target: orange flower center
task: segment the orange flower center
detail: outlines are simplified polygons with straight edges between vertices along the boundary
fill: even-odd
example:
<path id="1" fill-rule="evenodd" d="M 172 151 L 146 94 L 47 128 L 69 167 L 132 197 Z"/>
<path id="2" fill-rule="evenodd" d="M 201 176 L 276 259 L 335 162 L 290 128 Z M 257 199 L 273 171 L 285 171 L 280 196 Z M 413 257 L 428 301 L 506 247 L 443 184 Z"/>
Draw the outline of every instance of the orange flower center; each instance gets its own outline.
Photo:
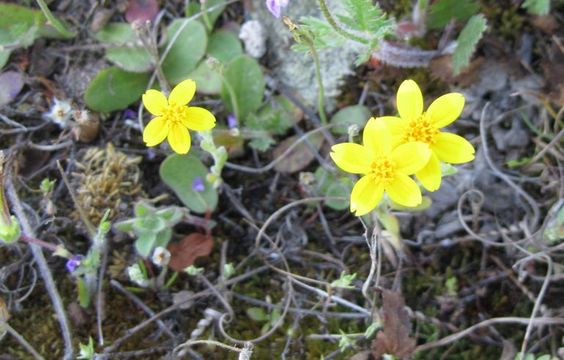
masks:
<path id="1" fill-rule="evenodd" d="M 187 118 L 188 107 L 184 105 L 169 104 L 163 111 L 162 115 L 166 120 L 172 124 L 182 125 L 183 121 Z"/>
<path id="2" fill-rule="evenodd" d="M 385 184 L 389 183 L 393 179 L 395 175 L 395 167 L 393 163 L 389 158 L 384 156 L 380 156 L 373 160 L 370 166 L 370 174 L 374 179 L 374 181 Z"/>
<path id="3" fill-rule="evenodd" d="M 416 141 L 423 142 L 429 144 L 434 144 L 436 135 L 440 132 L 431 124 L 431 122 L 426 118 L 425 113 L 417 119 L 410 121 L 406 130 L 404 137 L 404 142 L 412 142 Z"/>

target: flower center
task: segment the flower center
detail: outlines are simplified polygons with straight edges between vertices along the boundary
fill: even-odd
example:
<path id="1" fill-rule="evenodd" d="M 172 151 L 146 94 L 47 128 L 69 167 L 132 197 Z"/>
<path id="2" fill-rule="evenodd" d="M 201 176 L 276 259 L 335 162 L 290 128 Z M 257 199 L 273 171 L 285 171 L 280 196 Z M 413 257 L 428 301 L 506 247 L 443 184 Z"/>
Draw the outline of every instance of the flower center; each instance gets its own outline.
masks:
<path id="1" fill-rule="evenodd" d="M 431 123 L 424 114 L 417 119 L 410 121 L 404 136 L 404 142 L 411 142 L 416 141 L 423 142 L 429 144 L 433 144 L 435 141 L 435 137 L 439 132 Z"/>
<path id="2" fill-rule="evenodd" d="M 187 118 L 187 113 L 188 107 L 184 105 L 169 104 L 164 110 L 162 116 L 169 122 L 173 124 L 182 125 L 183 121 Z"/>
<path id="3" fill-rule="evenodd" d="M 370 166 L 370 174 L 374 179 L 374 181 L 385 184 L 389 183 L 393 179 L 395 175 L 395 167 L 392 161 L 388 157 L 380 156 L 373 160 Z"/>

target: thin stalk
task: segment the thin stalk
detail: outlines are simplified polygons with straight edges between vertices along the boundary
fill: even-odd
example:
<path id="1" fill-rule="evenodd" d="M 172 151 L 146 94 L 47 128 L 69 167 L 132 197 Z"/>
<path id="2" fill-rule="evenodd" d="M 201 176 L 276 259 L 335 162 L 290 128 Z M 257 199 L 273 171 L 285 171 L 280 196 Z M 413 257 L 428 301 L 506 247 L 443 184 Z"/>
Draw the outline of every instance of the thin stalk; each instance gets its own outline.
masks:
<path id="1" fill-rule="evenodd" d="M 321 74 L 321 70 L 319 58 L 318 54 L 313 44 L 308 41 L 310 52 L 314 61 L 315 69 L 316 80 L 318 85 L 318 110 L 320 119 L 323 126 L 327 125 L 327 118 L 324 107 L 324 97 L 325 95 L 323 82 Z"/>
<path id="2" fill-rule="evenodd" d="M 39 360 L 45 360 L 26 339 L 14 329 L 6 322 L 1 322 L 0 325 L 2 328 L 6 329 L 8 333 L 14 337 L 17 341 L 21 345 L 32 355 L 34 359 Z"/>
<path id="3" fill-rule="evenodd" d="M 42 251 L 41 247 L 35 244 L 30 244 L 31 251 L 39 269 L 41 275 L 44 281 L 45 287 L 51 300 L 54 309 L 61 328 L 65 349 L 63 359 L 68 360 L 73 359 L 73 348 L 71 331 L 69 323 L 62 300 L 59 294 L 51 272 Z M 10 177 L 7 177 L 6 186 L 7 194 L 13 206 L 14 212 L 21 224 L 23 232 L 31 237 L 36 238 L 33 230 L 28 221 L 19 198 L 17 194 L 12 181 Z"/>
<path id="4" fill-rule="evenodd" d="M 319 7 L 322 13 L 331 27 L 339 34 L 344 37 L 353 41 L 358 42 L 364 44 L 369 44 L 369 40 L 358 36 L 349 32 L 345 30 L 339 26 L 334 18 L 331 14 L 325 0 L 318 0 Z"/>
<path id="5" fill-rule="evenodd" d="M 76 34 L 66 29 L 62 23 L 62 22 L 55 18 L 44 1 L 42 0 L 36 0 L 38 5 L 47 19 L 50 24 L 65 38 L 73 38 Z"/>

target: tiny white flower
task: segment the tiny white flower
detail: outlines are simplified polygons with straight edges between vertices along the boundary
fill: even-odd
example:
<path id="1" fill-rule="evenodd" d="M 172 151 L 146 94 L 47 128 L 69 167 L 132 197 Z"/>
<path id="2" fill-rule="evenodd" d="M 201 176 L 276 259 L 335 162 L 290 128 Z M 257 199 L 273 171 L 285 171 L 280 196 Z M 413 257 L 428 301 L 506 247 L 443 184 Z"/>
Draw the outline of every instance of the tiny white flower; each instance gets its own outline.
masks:
<path id="1" fill-rule="evenodd" d="M 171 255 L 169 251 L 166 248 L 162 247 L 157 247 L 153 252 L 152 258 L 151 259 L 154 264 L 158 266 L 163 267 L 167 266 L 170 261 Z"/>
<path id="2" fill-rule="evenodd" d="M 66 100 L 59 100 L 55 97 L 53 103 L 49 112 L 44 113 L 44 117 L 58 125 L 61 128 L 65 128 L 68 126 L 68 122 L 72 114 L 72 108 L 70 102 Z"/>

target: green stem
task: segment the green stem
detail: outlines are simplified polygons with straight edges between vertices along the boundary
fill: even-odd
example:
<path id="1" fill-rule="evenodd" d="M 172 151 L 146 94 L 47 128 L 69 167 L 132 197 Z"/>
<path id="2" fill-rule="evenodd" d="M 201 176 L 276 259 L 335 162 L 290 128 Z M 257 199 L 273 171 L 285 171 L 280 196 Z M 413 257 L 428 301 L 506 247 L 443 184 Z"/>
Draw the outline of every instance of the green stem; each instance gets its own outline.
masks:
<path id="1" fill-rule="evenodd" d="M 206 26 L 207 30 L 211 32 L 213 30 L 213 26 L 212 25 L 209 17 L 208 12 L 206 1 L 201 1 L 201 9 L 203 20 Z"/>
<path id="2" fill-rule="evenodd" d="M 50 24 L 65 38 L 73 38 L 76 34 L 66 29 L 62 23 L 62 22 L 55 18 L 44 1 L 45 0 L 37 0 L 37 3 L 40 8 Z"/>
<path id="3" fill-rule="evenodd" d="M 321 68 L 318 54 L 314 46 L 313 42 L 307 41 L 312 57 L 314 61 L 315 69 L 316 80 L 318 85 L 318 110 L 320 118 L 322 125 L 327 125 L 327 118 L 324 107 L 324 89 L 323 82 L 321 74 Z"/>
<path id="4" fill-rule="evenodd" d="M 345 30 L 339 26 L 334 18 L 331 14 L 325 0 L 317 0 L 321 11 L 324 16 L 329 24 L 337 33 L 346 38 L 363 44 L 369 44 L 369 40 L 358 36 L 349 32 Z"/>

